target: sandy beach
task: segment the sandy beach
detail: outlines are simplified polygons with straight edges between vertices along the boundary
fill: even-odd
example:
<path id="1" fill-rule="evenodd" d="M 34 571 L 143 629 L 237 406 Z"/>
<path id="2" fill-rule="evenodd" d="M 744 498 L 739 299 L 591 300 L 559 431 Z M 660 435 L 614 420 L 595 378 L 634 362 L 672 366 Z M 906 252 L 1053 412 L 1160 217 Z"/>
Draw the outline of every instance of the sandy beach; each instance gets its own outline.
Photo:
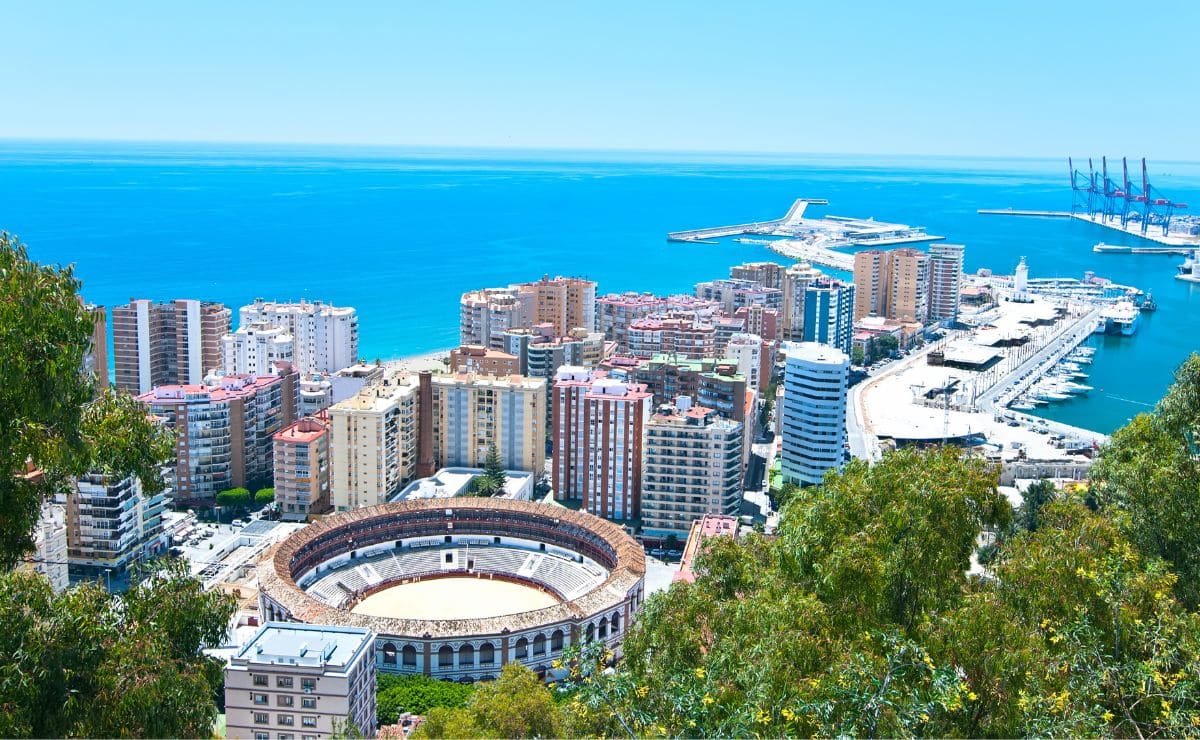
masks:
<path id="1" fill-rule="evenodd" d="M 400 368 L 415 372 L 426 370 L 437 372 L 446 370 L 448 366 L 448 360 L 451 350 L 443 349 L 431 352 L 384 361 L 385 366 Z"/>

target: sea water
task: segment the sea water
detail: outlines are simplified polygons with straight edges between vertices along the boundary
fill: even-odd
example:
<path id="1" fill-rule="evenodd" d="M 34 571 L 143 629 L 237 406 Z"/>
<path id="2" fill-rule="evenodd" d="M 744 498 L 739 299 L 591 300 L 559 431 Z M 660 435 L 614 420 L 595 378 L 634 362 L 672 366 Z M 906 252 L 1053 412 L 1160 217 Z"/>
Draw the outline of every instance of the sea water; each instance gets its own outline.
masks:
<path id="1" fill-rule="evenodd" d="M 728 276 L 728 266 L 750 260 L 786 261 L 762 247 L 724 240 L 718 245 L 668 243 L 667 231 L 778 218 L 797 197 L 827 198 L 831 203 L 810 213 L 866 217 L 921 226 L 953 243 L 965 243 L 967 272 L 985 267 L 1007 275 L 1024 255 L 1032 277 L 1082 276 L 1085 270 L 1152 292 L 1160 310 L 1144 315 L 1136 337 L 1100 337 L 1086 397 L 1054 405 L 1045 415 L 1107 433 L 1158 400 L 1187 353 L 1198 349 L 1196 312 L 1200 287 L 1173 279 L 1180 256 L 1095 254 L 1094 243 L 1139 244 L 1117 232 L 1070 220 L 978 215 L 977 208 L 1070 209 L 1066 161 L 844 156 L 734 156 L 636 153 L 399 150 L 235 145 L 2 142 L 0 146 L 0 228 L 18 234 L 38 260 L 74 264 L 88 301 L 112 306 L 134 298 L 196 298 L 223 302 L 234 309 L 259 297 L 271 300 L 318 299 L 359 309 L 361 355 L 368 360 L 409 355 L 457 344 L 459 295 L 466 290 L 556 275 L 580 275 L 598 281 L 600 291 L 690 292 L 694 282 Z M 1200 204 L 1200 165 L 1156 162 L 1155 186 L 1176 199 Z"/>

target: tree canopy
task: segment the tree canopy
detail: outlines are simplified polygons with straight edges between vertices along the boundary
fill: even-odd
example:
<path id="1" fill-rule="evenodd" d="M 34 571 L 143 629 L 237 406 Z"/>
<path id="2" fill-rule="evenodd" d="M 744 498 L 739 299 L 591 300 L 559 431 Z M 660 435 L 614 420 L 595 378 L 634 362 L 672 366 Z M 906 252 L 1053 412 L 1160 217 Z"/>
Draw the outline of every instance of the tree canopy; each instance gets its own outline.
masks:
<path id="1" fill-rule="evenodd" d="M 413 738 L 549 738 L 562 736 L 558 722 L 559 714 L 550 691 L 542 680 L 529 668 L 519 663 L 509 663 L 501 671 L 497 680 L 477 685 L 463 708 L 436 707 L 430 710 L 425 722 L 414 732 Z"/>
<path id="2" fill-rule="evenodd" d="M 612 671 L 598 643 L 569 656 L 567 678 L 557 685 L 563 729 L 570 735 L 705 736 L 1195 736 L 1200 734 L 1200 618 L 1193 604 L 1195 583 L 1188 582 L 1200 531 L 1191 518 L 1200 507 L 1195 467 L 1200 391 L 1200 357 L 1182 367 L 1175 385 L 1154 413 L 1137 418 L 1102 451 L 1090 492 L 1060 491 L 1047 483 L 1034 483 L 1016 515 L 996 490 L 995 472 L 982 462 L 949 449 L 892 451 L 873 467 L 856 461 L 815 487 L 787 491 L 777 537 L 716 538 L 705 544 L 695 566 L 698 578 L 650 597 L 623 641 L 624 659 Z M 985 567 L 974 558 L 985 529 L 1002 533 Z M 1150 494 L 1166 487 L 1165 502 Z"/>
<path id="3" fill-rule="evenodd" d="M 213 695 L 223 683 L 223 665 L 200 654 L 201 648 L 222 643 L 234 600 L 220 591 L 207 591 L 189 575 L 182 561 L 166 560 L 120 596 L 112 596 L 99 584 L 84 584 L 55 595 L 45 578 L 29 572 L 11 571 L 0 576 L 0 655 L 14 656 L 0 673 L 0 735 L 7 737 L 208 737 L 217 714 Z"/>
<path id="4" fill-rule="evenodd" d="M 137 401 L 106 391 L 97 395 L 94 376 L 83 375 L 84 357 L 90 347 L 94 321 L 77 294 L 80 284 L 70 267 L 43 266 L 28 258 L 27 247 L 5 232 L 0 232 L 0 357 L 0 461 L 0 568 L 10 568 L 33 548 L 31 534 L 39 516 L 41 503 L 55 493 L 68 492 L 71 477 L 95 470 L 121 477 L 137 474 L 148 494 L 163 490 L 160 466 L 170 457 L 173 439 L 169 431 L 151 421 Z M 41 475 L 24 475 L 31 467 Z"/>

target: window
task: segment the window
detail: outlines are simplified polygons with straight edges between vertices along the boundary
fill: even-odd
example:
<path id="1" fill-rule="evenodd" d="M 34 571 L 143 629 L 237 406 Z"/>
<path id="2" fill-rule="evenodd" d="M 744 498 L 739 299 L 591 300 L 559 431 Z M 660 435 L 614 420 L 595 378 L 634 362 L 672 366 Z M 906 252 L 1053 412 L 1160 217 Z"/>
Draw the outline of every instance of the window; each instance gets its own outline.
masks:
<path id="1" fill-rule="evenodd" d="M 305 735 L 301 735 L 301 740 L 317 740 L 317 735 L 313 735 L 303 734 Z"/>
<path id="2" fill-rule="evenodd" d="M 302 716 L 302 726 L 308 728 L 315 728 L 317 725 L 317 716 Z"/>
<path id="3" fill-rule="evenodd" d="M 277 714 L 277 720 L 278 724 L 285 726 L 294 726 L 294 717 L 289 714 Z"/>
<path id="4" fill-rule="evenodd" d="M 252 700 L 255 705 L 267 705 L 269 702 L 267 694 L 257 693 L 252 693 Z"/>
<path id="5" fill-rule="evenodd" d="M 282 694 L 277 696 L 277 706 L 286 707 L 292 707 L 294 704 L 294 697 L 291 695 L 286 695 Z"/>
<path id="6" fill-rule="evenodd" d="M 266 713 L 255 712 L 253 718 L 255 724 L 269 724 L 269 715 Z"/>
<path id="7" fill-rule="evenodd" d="M 402 650 L 402 665 L 410 667 L 415 667 L 417 664 L 417 653 L 415 648 L 411 645 L 405 645 Z"/>
<path id="8" fill-rule="evenodd" d="M 267 686 L 269 683 L 269 677 L 264 674 L 262 675 L 253 675 L 253 686 Z"/>
<path id="9" fill-rule="evenodd" d="M 316 683 L 316 679 L 312 678 L 302 678 L 301 683 L 303 691 L 310 692 L 315 691 Z M 289 687 L 290 685 L 290 678 L 289 680 Z"/>
<path id="10" fill-rule="evenodd" d="M 306 696 L 301 699 L 302 702 L 301 707 L 304 709 L 316 709 L 316 697 L 310 697 Z"/>
<path id="11" fill-rule="evenodd" d="M 278 676 L 276 682 L 276 686 L 279 688 L 293 688 L 293 678 L 289 676 Z"/>
<path id="12" fill-rule="evenodd" d="M 278 736 L 278 740 L 294 740 L 294 736 L 289 733 L 279 733 Z"/>
<path id="13" fill-rule="evenodd" d="M 263 732 L 255 732 L 254 735 L 254 740 L 269 740 L 269 733 Z"/>

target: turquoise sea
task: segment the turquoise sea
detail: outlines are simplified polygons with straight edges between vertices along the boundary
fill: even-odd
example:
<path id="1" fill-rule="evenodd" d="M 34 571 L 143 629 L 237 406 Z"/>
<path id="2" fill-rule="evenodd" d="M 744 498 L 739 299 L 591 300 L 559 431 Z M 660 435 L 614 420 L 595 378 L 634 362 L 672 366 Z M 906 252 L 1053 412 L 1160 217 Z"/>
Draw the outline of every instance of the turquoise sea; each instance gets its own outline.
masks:
<path id="1" fill-rule="evenodd" d="M 1114 244 L 1137 242 L 1092 225 L 1059 220 L 977 215 L 977 208 L 1069 209 L 1066 161 L 842 156 L 736 156 L 635 153 L 394 150 L 236 145 L 0 142 L 0 228 L 18 234 L 39 260 L 75 264 L 88 301 L 110 305 L 135 297 L 212 299 L 236 307 L 255 299 L 320 299 L 359 308 L 362 356 L 388 358 L 451 346 L 457 341 L 457 299 L 463 290 L 558 274 L 583 275 L 599 281 L 600 291 L 688 292 L 696 281 L 727 275 L 728 267 L 745 260 L 779 259 L 763 247 L 727 242 L 714 246 L 667 243 L 666 231 L 779 217 L 797 196 L 827 198 L 831 205 L 813 212 L 903 221 L 967 246 L 965 267 L 1007 273 L 1026 255 L 1032 276 L 1081 276 L 1085 270 L 1151 291 L 1161 307 L 1132 338 L 1100 337 L 1088 398 L 1057 405 L 1047 416 L 1108 432 L 1159 399 L 1179 362 L 1198 348 L 1200 287 L 1173 280 L 1178 256 L 1098 255 L 1090 250 L 1098 240 Z M 1200 209 L 1200 164 L 1156 162 L 1151 175 L 1157 188 Z"/>

